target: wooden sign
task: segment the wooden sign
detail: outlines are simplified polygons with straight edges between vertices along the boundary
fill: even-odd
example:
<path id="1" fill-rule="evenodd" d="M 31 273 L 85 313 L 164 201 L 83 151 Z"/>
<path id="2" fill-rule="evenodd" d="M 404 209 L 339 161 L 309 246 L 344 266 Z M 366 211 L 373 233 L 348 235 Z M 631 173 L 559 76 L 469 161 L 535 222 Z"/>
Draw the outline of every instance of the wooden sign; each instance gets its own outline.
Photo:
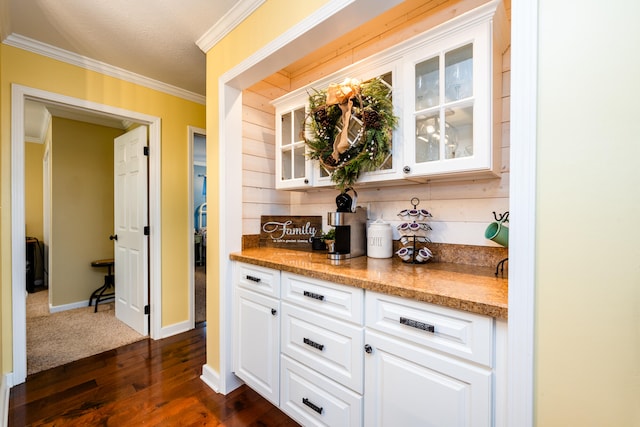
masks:
<path id="1" fill-rule="evenodd" d="M 274 247 L 301 250 L 311 250 L 311 238 L 322 234 L 322 216 L 261 216 L 260 246 L 267 247 Z"/>

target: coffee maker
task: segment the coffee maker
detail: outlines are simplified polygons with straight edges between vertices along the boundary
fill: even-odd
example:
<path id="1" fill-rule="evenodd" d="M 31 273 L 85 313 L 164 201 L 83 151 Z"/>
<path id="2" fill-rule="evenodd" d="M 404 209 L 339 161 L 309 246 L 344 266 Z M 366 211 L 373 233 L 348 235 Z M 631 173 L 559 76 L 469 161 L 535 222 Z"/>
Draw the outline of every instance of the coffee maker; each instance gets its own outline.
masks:
<path id="1" fill-rule="evenodd" d="M 335 227 L 335 241 L 327 255 L 329 259 L 338 260 L 357 257 L 366 254 L 366 227 L 367 215 L 364 209 L 356 206 L 357 198 L 357 194 L 354 189 L 348 189 L 336 198 L 336 202 L 337 208 L 336 212 L 328 212 L 328 225 Z M 354 195 L 353 200 L 347 193 L 349 190 L 353 191 Z"/>

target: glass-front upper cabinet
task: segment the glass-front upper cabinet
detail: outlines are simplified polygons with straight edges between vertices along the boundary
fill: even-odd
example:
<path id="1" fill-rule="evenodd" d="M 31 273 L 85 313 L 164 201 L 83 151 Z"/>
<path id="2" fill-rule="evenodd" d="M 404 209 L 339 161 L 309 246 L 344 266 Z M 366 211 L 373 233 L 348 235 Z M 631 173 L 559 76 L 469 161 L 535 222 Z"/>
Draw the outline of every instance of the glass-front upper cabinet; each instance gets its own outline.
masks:
<path id="1" fill-rule="evenodd" d="M 330 170 L 307 156 L 309 151 L 304 141 L 306 111 L 310 94 L 315 90 L 326 90 L 329 84 L 341 82 L 346 78 L 355 78 L 364 81 L 378 77 L 389 87 L 398 123 L 390 142 L 391 153 L 377 170 L 361 172 L 358 184 L 408 180 L 422 182 L 437 179 L 450 179 L 498 176 L 500 171 L 502 103 L 502 56 L 509 43 L 509 27 L 501 0 L 492 0 L 445 23 L 358 62 L 307 86 L 298 89 L 273 101 L 276 111 L 276 189 L 307 189 L 311 187 L 333 186 Z M 350 146 L 357 144 L 361 135 L 362 123 L 355 117 L 350 121 L 348 136 Z"/>
<path id="2" fill-rule="evenodd" d="M 304 138 L 305 122 L 306 113 L 304 104 L 280 111 L 276 111 L 276 181 L 275 185 L 277 189 L 288 189 L 310 187 L 311 166 L 306 157 L 306 146 Z"/>
<path id="3" fill-rule="evenodd" d="M 405 62 L 405 82 L 411 82 L 407 90 L 403 119 L 405 140 L 405 154 L 403 170 L 405 177 L 452 177 L 458 175 L 495 175 L 499 173 L 500 164 L 501 76 L 502 71 L 501 62 L 504 45 L 497 37 L 494 27 L 492 12 L 490 8 L 484 20 L 477 19 L 475 25 L 462 25 L 452 28 L 445 36 L 435 41 L 430 41 L 411 52 Z"/>

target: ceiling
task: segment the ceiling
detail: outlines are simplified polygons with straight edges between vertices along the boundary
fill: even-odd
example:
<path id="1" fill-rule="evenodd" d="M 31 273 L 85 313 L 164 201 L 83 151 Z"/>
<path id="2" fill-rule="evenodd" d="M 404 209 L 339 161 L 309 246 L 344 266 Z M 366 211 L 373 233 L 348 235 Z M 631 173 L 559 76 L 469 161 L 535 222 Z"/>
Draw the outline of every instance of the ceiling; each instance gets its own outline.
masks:
<path id="1" fill-rule="evenodd" d="M 0 0 L 0 28 L 3 42 L 16 45 L 36 43 L 40 48 L 52 47 L 154 80 L 202 98 L 205 96 L 206 62 L 204 50 L 237 24 L 265 0 L 24 0 Z M 57 116 L 124 129 L 127 124 L 114 119 L 57 108 L 57 106 L 28 101 L 25 106 L 25 139 L 30 142 L 43 142 L 49 116 Z"/>
<path id="2" fill-rule="evenodd" d="M 255 0 L 43 0 L 1 0 L 3 13 L 2 26 L 3 41 L 6 36 L 20 36 L 98 61 L 201 95 L 205 95 L 205 75 L 206 71 L 205 54 L 196 43 L 216 25 L 226 25 L 225 19 L 235 9 L 248 8 L 247 3 L 256 4 Z"/>

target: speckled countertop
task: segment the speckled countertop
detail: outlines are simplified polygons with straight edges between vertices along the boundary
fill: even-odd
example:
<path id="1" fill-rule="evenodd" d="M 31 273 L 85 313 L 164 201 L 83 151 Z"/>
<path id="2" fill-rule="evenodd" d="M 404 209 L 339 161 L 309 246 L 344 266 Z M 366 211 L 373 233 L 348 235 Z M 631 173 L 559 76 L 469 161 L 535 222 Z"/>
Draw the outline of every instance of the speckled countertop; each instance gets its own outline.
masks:
<path id="1" fill-rule="evenodd" d="M 431 262 L 424 264 L 412 264 L 404 263 L 396 257 L 388 259 L 375 259 L 364 256 L 341 261 L 328 260 L 325 252 L 309 252 L 275 248 L 249 248 L 229 256 L 233 260 L 294 273 L 364 289 L 408 298 L 503 319 L 508 318 L 508 282 L 506 277 L 495 276 L 495 268 L 440 262 Z"/>

